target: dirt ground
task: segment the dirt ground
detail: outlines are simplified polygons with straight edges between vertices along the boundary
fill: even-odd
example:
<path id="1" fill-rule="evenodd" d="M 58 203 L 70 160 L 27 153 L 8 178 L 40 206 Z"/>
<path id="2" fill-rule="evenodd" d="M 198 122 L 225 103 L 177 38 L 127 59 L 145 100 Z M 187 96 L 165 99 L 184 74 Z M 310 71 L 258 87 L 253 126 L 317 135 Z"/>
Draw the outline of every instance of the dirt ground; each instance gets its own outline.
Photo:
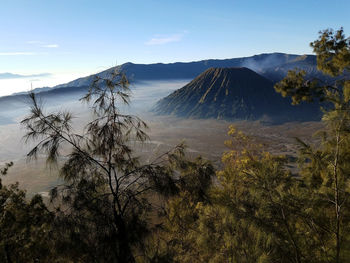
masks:
<path id="1" fill-rule="evenodd" d="M 189 157 L 195 157 L 201 155 L 211 160 L 218 167 L 220 167 L 220 160 L 223 153 L 226 149 L 223 142 L 228 139 L 227 133 L 229 125 L 233 124 L 239 129 L 251 136 L 255 137 L 257 142 L 264 144 L 267 150 L 275 154 L 287 154 L 292 156 L 296 154 L 297 148 L 294 137 L 298 137 L 308 142 L 314 140 L 312 137 L 316 130 L 322 128 L 322 124 L 318 122 L 288 123 L 277 125 L 265 125 L 258 122 L 245 121 L 231 122 L 216 120 L 202 120 L 182 119 L 168 116 L 161 117 L 148 114 L 141 117 L 148 123 L 149 127 L 147 131 L 150 137 L 150 141 L 142 146 L 137 146 L 137 151 L 149 160 L 183 141 L 187 146 L 187 153 Z M 61 181 L 58 176 L 58 167 L 50 167 L 46 165 L 43 158 L 33 161 L 26 160 L 25 155 L 33 144 L 26 145 L 22 138 L 24 131 L 18 125 L 13 124 L 2 126 L 0 132 L 0 145 L 2 145 L 0 152 L 0 157 L 2 162 L 13 160 L 15 164 L 10 170 L 8 175 L 3 178 L 3 182 L 7 184 L 18 182 L 20 183 L 20 187 L 26 189 L 30 196 L 36 193 L 40 193 L 45 196 L 52 187 Z"/>

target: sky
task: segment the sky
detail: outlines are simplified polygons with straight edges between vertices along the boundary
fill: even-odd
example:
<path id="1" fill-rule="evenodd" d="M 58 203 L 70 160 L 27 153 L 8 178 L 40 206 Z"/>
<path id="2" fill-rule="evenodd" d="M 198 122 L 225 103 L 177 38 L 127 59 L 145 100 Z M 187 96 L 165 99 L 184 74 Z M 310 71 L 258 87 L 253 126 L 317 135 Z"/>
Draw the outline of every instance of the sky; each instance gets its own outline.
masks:
<path id="1" fill-rule="evenodd" d="M 141 63 L 164 63 L 194 61 L 212 58 L 219 59 L 249 56 L 262 53 L 279 52 L 298 54 L 308 54 L 312 53 L 309 43 L 317 38 L 319 31 L 328 28 L 338 29 L 343 25 L 346 35 L 350 35 L 350 0 L 293 0 L 129 0 L 125 1 L 113 0 L 0 0 L 0 96 L 39 87 L 61 84 L 126 62 Z"/>

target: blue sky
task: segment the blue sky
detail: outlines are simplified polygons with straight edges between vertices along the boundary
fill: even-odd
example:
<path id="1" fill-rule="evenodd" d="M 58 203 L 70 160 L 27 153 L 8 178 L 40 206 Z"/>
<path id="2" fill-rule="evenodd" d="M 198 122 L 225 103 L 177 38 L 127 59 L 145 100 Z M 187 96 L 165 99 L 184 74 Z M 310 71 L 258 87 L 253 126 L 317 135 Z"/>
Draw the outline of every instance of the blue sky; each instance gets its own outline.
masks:
<path id="1" fill-rule="evenodd" d="M 317 38 L 319 30 L 343 26 L 348 36 L 350 31 L 350 1 L 342 0 L 325 1 L 321 0 L 288 1 L 284 0 L 275 1 L 231 0 L 178 0 L 174 1 L 162 0 L 92 1 L 84 0 L 0 0 L 0 74 L 7 72 L 27 76 L 15 79 L 0 79 L 0 95 L 11 93 L 15 91 L 28 89 L 31 83 L 35 87 L 58 84 L 126 62 L 143 63 L 190 61 L 212 58 L 232 58 L 270 52 L 280 52 L 301 54 L 312 53 L 308 43 Z"/>

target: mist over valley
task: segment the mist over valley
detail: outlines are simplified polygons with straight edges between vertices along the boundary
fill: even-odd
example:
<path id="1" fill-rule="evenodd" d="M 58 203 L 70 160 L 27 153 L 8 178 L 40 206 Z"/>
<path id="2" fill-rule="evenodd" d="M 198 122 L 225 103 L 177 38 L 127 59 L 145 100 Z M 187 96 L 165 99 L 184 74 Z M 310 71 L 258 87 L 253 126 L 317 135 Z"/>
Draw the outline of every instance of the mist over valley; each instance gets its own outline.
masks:
<path id="1" fill-rule="evenodd" d="M 241 114 L 218 117 L 214 114 L 178 116 L 170 111 L 161 112 L 156 110 L 158 102 L 189 84 L 198 72 L 214 66 L 226 67 L 239 66 L 246 66 L 261 73 L 266 72 L 271 72 L 270 68 L 275 68 L 274 72 L 279 72 L 286 64 L 301 61 L 307 64 L 308 74 L 319 74 L 315 69 L 315 59 L 305 62 L 302 56 L 272 53 L 245 58 L 226 60 L 210 60 L 201 62 L 145 65 L 124 64 L 119 68 L 131 78 L 130 92 L 131 98 L 129 106 L 119 104 L 122 112 L 139 116 L 150 126 L 146 131 L 150 137 L 149 143 L 136 146 L 141 155 L 150 156 L 166 151 L 180 142 L 184 140 L 188 147 L 187 151 L 190 156 L 202 155 L 212 160 L 215 164 L 220 166 L 221 155 L 227 149 L 223 142 L 228 139 L 227 132 L 229 126 L 233 123 L 242 130 L 255 137 L 270 150 L 277 153 L 283 153 L 292 156 L 296 154 L 296 147 L 293 137 L 297 135 L 303 138 L 310 138 L 310 131 L 320 127 L 318 112 L 318 106 L 311 107 L 312 111 L 306 108 L 304 116 L 299 114 L 303 112 L 302 107 L 290 106 L 290 100 L 282 103 L 287 106 L 289 112 L 284 115 L 279 112 L 280 102 L 284 99 L 273 90 L 273 80 L 279 79 L 274 74 L 272 80 L 262 76 L 263 84 L 258 82 L 245 86 L 234 84 L 238 77 L 244 82 L 252 79 L 244 73 L 239 72 L 226 87 L 238 92 L 238 97 L 231 99 L 240 101 L 249 97 L 253 102 L 251 106 L 256 107 L 255 103 L 268 103 L 256 110 L 257 116 Z M 25 185 L 30 194 L 39 193 L 47 193 L 50 188 L 59 182 L 57 178 L 57 169 L 51 169 L 45 165 L 44 156 L 39 159 L 35 165 L 26 161 L 26 155 L 34 143 L 25 144 L 23 139 L 24 131 L 19 122 L 29 113 L 30 101 L 26 92 L 9 96 L 0 97 L 0 123 L 1 131 L 0 142 L 2 146 L 0 152 L 0 162 L 14 161 L 15 165 L 4 180 L 5 184 L 18 181 Z M 82 129 L 84 123 L 92 118 L 87 105 L 78 100 L 86 94 L 95 76 L 93 75 L 69 83 L 56 86 L 52 88 L 38 89 L 34 91 L 47 112 L 70 110 L 74 117 L 74 128 L 78 131 Z M 264 109 L 271 112 L 270 106 L 276 107 L 273 111 L 278 111 L 279 118 L 277 122 L 272 121 L 264 115 Z M 267 87 L 274 99 L 266 99 L 259 90 L 263 86 Z M 192 95 L 188 94 L 174 106 L 184 110 L 187 106 L 180 106 Z M 96 75 L 100 77 L 107 77 L 115 68 Z M 289 122 L 297 120 L 299 115 L 305 121 L 313 122 Z M 204 90 L 211 85 L 202 83 Z M 224 104 L 232 105 L 228 99 Z M 51 174 L 46 178 L 44 174 Z M 292 116 L 295 109 L 295 117 Z M 193 107 L 198 103 L 194 102 Z"/>
<path id="2" fill-rule="evenodd" d="M 350 263 L 350 39 L 349 0 L 287 1 L 189 1 L 115 0 L 83 1 L 11 0 L 0 3 L 0 263 L 252 263 Z"/>

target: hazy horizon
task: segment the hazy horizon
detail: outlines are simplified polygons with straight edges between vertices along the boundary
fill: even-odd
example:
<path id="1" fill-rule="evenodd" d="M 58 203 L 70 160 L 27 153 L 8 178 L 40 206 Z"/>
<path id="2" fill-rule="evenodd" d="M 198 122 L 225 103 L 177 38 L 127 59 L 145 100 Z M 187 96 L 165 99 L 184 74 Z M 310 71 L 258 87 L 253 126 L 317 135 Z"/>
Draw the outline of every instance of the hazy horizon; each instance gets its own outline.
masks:
<path id="1" fill-rule="evenodd" d="M 53 74 L 49 73 L 33 73 L 29 74 L 25 72 L 18 72 L 15 74 L 7 72 L 0 72 L 0 87 L 3 87 L 0 90 L 0 97 L 5 96 L 11 95 L 22 92 L 28 92 L 33 89 L 47 87 L 51 88 L 61 84 L 64 84 L 77 79 L 86 77 L 90 75 L 96 74 L 115 66 L 109 66 L 102 69 L 96 71 L 86 72 L 78 72 Z M 179 61 L 169 62 L 145 63 L 146 65 L 151 64 L 160 64 L 183 63 L 187 63 L 200 61 L 202 60 L 192 60 L 190 61 Z M 256 55 L 268 54 L 277 53 L 284 53 L 282 52 L 273 52 L 269 53 L 265 53 L 253 54 L 250 56 L 243 56 L 246 57 L 250 57 Z M 232 59 L 235 57 L 229 57 L 225 58 L 220 58 L 224 60 L 227 59 Z M 214 60 L 218 58 L 206 58 L 205 60 Z M 291 54 L 294 55 L 312 55 L 310 54 Z M 255 70 L 247 65 L 245 65 L 253 70 Z M 124 62 L 127 63 L 134 63 L 132 62 Z M 239 58 L 244 58 L 242 57 L 236 57 Z"/>
<path id="2" fill-rule="evenodd" d="M 31 2 L 23 0 L 4 0 L 0 10 L 0 27 L 2 34 L 0 49 L 0 96 L 40 87 L 57 85 L 104 70 L 108 68 L 128 62 L 146 64 L 197 61 L 207 59 L 221 59 L 250 56 L 263 53 L 279 52 L 293 54 L 309 54 L 313 51 L 307 44 L 317 38 L 317 31 L 329 28 L 339 29 L 342 25 L 346 32 L 350 27 L 350 22 L 347 18 L 347 11 L 350 7 L 350 2 L 343 0 L 334 1 L 331 6 L 324 0 L 283 2 L 275 0 L 246 2 L 225 0 L 218 3 L 210 1 L 159 1 L 151 0 L 145 1 L 137 0 L 131 5 L 123 1 L 102 0 L 98 2 L 77 0 L 73 2 L 67 0 L 50 2 L 42 0 Z M 1 78 L 3 73 L 11 73 L 5 78 Z"/>

